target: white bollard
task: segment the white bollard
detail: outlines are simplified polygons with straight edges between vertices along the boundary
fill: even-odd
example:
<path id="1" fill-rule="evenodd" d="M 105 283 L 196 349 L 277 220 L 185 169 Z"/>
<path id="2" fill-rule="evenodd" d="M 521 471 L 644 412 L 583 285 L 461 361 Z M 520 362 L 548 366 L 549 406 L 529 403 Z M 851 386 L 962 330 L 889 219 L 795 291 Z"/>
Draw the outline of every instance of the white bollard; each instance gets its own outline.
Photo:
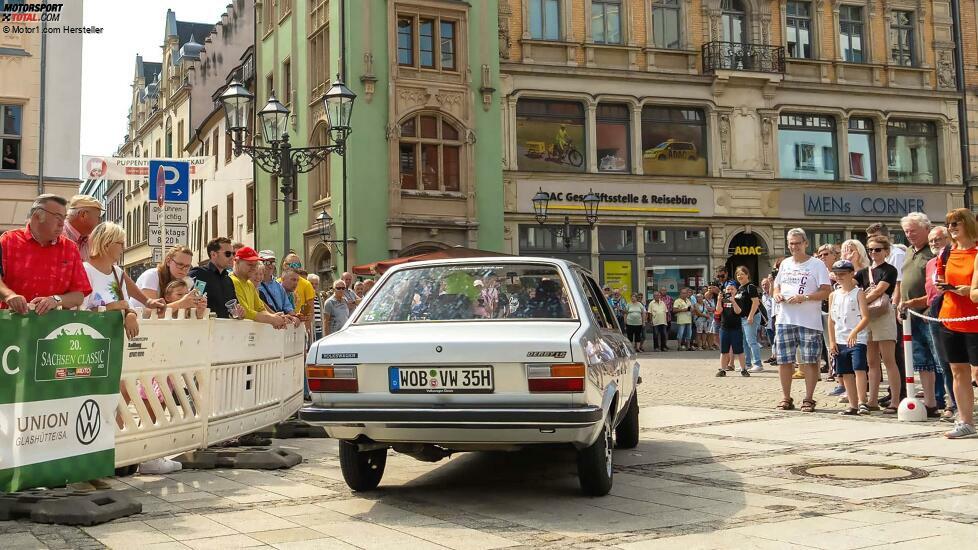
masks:
<path id="1" fill-rule="evenodd" d="M 927 420 L 927 414 L 924 401 L 915 397 L 916 393 L 915 375 L 913 368 L 913 350 L 911 328 L 911 313 L 907 312 L 903 321 L 903 338 L 904 354 L 906 361 L 906 378 L 905 378 L 907 397 L 900 402 L 897 415 L 899 421 L 912 422 L 922 422 Z"/>

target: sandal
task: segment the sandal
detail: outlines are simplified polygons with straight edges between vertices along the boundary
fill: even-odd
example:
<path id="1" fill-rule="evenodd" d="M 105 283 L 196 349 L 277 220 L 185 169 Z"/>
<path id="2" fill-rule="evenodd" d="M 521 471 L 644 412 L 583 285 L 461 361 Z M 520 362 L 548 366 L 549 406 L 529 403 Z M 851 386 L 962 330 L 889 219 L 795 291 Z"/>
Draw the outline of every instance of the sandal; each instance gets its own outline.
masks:
<path id="1" fill-rule="evenodd" d="M 856 416 L 860 414 L 859 409 L 855 408 L 848 408 L 839 412 L 838 414 L 842 416 Z"/>
<path id="2" fill-rule="evenodd" d="M 878 405 L 870 405 L 866 404 L 865 406 L 868 411 L 880 411 L 881 407 Z"/>
<path id="3" fill-rule="evenodd" d="M 882 414 L 887 415 L 892 415 L 897 414 L 898 410 L 898 409 L 891 406 L 887 406 L 884 410 L 883 408 Z"/>
<path id="4" fill-rule="evenodd" d="M 740 371 L 742 377 L 749 377 L 750 375 L 750 373 L 745 369 L 744 369 Z"/>
<path id="5" fill-rule="evenodd" d="M 776 409 L 781 410 L 793 410 L 794 408 L 793 399 L 790 397 L 783 399 L 776 407 Z"/>
<path id="6" fill-rule="evenodd" d="M 726 372 L 723 368 L 719 369 L 715 376 L 718 377 L 724 377 L 726 376 Z"/>
<path id="7" fill-rule="evenodd" d="M 866 404 L 863 403 L 858 405 L 858 414 L 861 415 L 868 415 L 870 414 L 870 410 Z"/>
<path id="8" fill-rule="evenodd" d="M 800 408 L 801 413 L 802 412 L 810 413 L 815 412 L 816 401 L 809 399 L 804 399 Z"/>
<path id="9" fill-rule="evenodd" d="M 941 409 L 935 406 L 933 407 L 925 407 L 927 414 L 927 418 L 941 418 Z"/>

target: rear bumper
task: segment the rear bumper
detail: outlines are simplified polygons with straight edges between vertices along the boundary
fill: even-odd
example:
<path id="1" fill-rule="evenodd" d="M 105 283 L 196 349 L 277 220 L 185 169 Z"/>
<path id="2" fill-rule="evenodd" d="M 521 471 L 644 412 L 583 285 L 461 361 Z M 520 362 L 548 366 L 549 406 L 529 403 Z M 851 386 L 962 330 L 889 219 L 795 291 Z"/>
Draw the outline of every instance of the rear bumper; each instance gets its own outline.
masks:
<path id="1" fill-rule="evenodd" d="M 600 423 L 603 418 L 603 410 L 596 406 L 565 408 L 386 408 L 326 408 L 312 405 L 299 410 L 299 418 L 304 421 L 328 427 L 381 427 L 389 429 L 434 428 L 471 429 L 525 429 L 538 430 L 580 428 L 588 428 Z"/>

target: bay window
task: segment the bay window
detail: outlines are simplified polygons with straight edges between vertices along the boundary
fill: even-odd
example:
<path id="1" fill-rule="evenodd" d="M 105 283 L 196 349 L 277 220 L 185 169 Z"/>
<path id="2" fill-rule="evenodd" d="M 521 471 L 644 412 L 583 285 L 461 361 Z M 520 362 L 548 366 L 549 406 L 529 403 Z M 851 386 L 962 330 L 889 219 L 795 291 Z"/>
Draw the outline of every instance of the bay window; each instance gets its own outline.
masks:
<path id="1" fill-rule="evenodd" d="M 937 183 L 939 174 L 936 125 L 932 122 L 909 120 L 889 120 L 887 124 L 887 158 L 889 181 L 901 183 Z"/>
<path id="2" fill-rule="evenodd" d="M 837 164 L 835 124 L 833 117 L 823 115 L 803 114 L 782 114 L 779 118 L 779 130 L 778 135 L 780 167 L 780 177 L 789 179 L 832 180 L 837 179 Z"/>
<path id="3" fill-rule="evenodd" d="M 704 110 L 682 107 L 675 108 L 671 107 L 645 106 L 642 112 L 641 125 L 644 174 L 679 175 L 707 175 L 706 127 Z"/>

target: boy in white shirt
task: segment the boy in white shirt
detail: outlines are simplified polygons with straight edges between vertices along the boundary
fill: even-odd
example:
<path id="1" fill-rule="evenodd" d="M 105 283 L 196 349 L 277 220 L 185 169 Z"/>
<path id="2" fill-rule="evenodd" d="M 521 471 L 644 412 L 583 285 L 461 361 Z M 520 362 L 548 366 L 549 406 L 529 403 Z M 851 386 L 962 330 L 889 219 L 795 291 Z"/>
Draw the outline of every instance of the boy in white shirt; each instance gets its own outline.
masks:
<path id="1" fill-rule="evenodd" d="M 868 370 L 867 351 L 869 315 L 865 293 L 857 286 L 854 275 L 855 271 L 853 264 L 846 260 L 839 260 L 833 264 L 832 269 L 840 286 L 829 297 L 828 339 L 830 352 L 835 358 L 836 375 L 840 376 L 848 397 L 849 407 L 839 414 L 847 416 L 860 414 L 867 415 L 870 411 L 865 400 L 868 387 Z"/>
<path id="2" fill-rule="evenodd" d="M 775 341 L 783 398 L 776 408 L 791 411 L 794 407 L 791 391 L 793 364 L 797 356 L 799 368 L 805 375 L 805 394 L 800 411 L 805 412 L 814 412 L 816 403 L 812 397 L 819 377 L 818 365 L 823 345 L 821 302 L 826 299 L 831 291 L 829 272 L 822 261 L 807 254 L 807 236 L 803 229 L 795 228 L 788 231 L 786 240 L 791 256 L 783 260 L 774 283 L 773 300 L 781 306 L 777 321 Z"/>

